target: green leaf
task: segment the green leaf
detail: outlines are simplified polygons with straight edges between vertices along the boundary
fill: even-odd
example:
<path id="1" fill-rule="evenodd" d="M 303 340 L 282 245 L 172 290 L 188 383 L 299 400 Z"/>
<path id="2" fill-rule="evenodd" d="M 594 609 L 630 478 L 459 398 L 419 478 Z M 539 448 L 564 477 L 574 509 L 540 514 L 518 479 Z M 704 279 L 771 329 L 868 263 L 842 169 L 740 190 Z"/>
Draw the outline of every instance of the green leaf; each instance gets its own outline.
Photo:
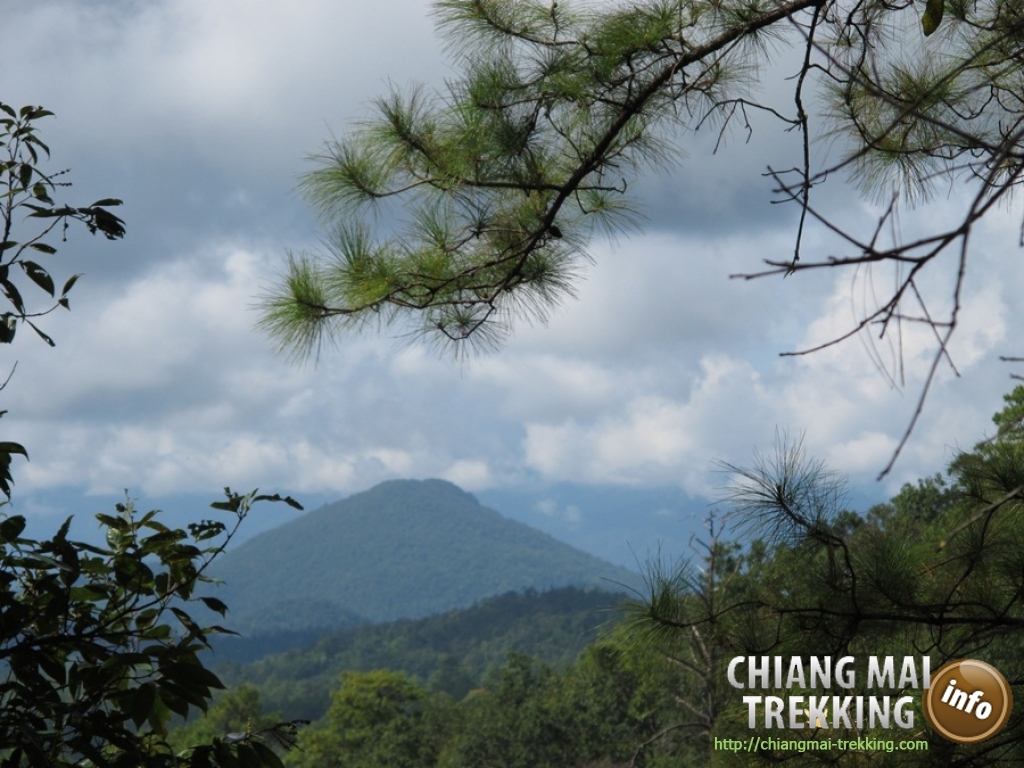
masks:
<path id="1" fill-rule="evenodd" d="M 59 687 L 65 685 L 67 681 L 67 670 L 62 659 L 56 656 L 51 652 L 42 651 L 34 655 L 41 670 Z"/>
<path id="2" fill-rule="evenodd" d="M 110 597 L 110 590 L 103 586 L 93 583 L 80 587 L 73 587 L 69 592 L 70 598 L 78 604 L 77 610 L 81 610 L 84 603 L 98 603 L 107 601 Z M 94 559 L 84 561 L 82 569 L 84 573 L 95 575 L 98 571 L 106 575 L 105 567 L 101 572 Z"/>
<path id="3" fill-rule="evenodd" d="M 213 765 L 210 759 L 213 749 L 211 745 L 202 745 L 191 750 L 188 762 L 190 768 L 212 768 Z"/>
<path id="4" fill-rule="evenodd" d="M 0 343 L 11 343 L 16 333 L 17 319 L 10 313 L 5 313 L 0 316 Z"/>
<path id="5" fill-rule="evenodd" d="M 208 634 L 215 634 L 231 636 L 242 636 L 239 632 L 225 628 L 219 625 L 213 625 L 203 629 Z"/>
<path id="6" fill-rule="evenodd" d="M 23 315 L 25 312 L 25 306 L 19 291 L 14 284 L 7 279 L 4 279 L 0 281 L 0 288 L 11 302 L 14 306 L 18 313 Z"/>
<path id="7" fill-rule="evenodd" d="M 0 541 L 7 542 L 11 542 L 18 538 L 24 530 L 26 526 L 26 520 L 24 516 L 18 515 L 4 519 L 0 524 Z"/>
<path id="8" fill-rule="evenodd" d="M 30 243 L 28 247 L 43 253 L 50 254 L 56 254 L 57 250 L 53 247 L 47 244 L 43 243 Z"/>
<path id="9" fill-rule="evenodd" d="M 153 712 L 156 696 L 155 686 L 151 684 L 145 684 L 136 689 L 128 708 L 128 713 L 137 728 L 141 728 L 142 725 L 149 720 Z"/>
<path id="10" fill-rule="evenodd" d="M 68 207 L 56 208 L 52 208 L 40 206 L 28 203 L 24 203 L 24 207 L 33 211 L 28 217 L 54 218 L 71 215 L 75 213 L 74 209 Z"/>
<path id="11" fill-rule="evenodd" d="M 151 665 L 151 659 L 149 655 L 141 652 L 122 652 L 107 658 L 101 665 L 103 669 L 120 671 L 127 670 L 150 669 Z"/>
<path id="12" fill-rule="evenodd" d="M 55 343 L 53 339 L 35 325 L 35 324 L 28 320 L 24 321 L 51 347 L 55 347 Z"/>
<path id="13" fill-rule="evenodd" d="M 246 743 L 241 743 L 236 746 L 238 764 L 244 766 L 262 766 L 263 762 L 258 753 L 253 748 L 252 744 Z"/>
<path id="14" fill-rule="evenodd" d="M 160 668 L 163 676 L 180 684 L 189 689 L 203 688 L 224 689 L 224 685 L 218 676 L 204 667 L 200 664 L 182 663 L 162 664 Z"/>
<path id="15" fill-rule="evenodd" d="M 203 602 L 206 607 L 216 612 L 223 617 L 225 616 L 228 609 L 227 605 L 223 602 L 216 598 L 210 597 L 199 597 L 200 601 Z"/>
<path id="16" fill-rule="evenodd" d="M 70 526 L 73 519 L 73 515 L 67 517 L 64 522 L 59 528 L 54 540 L 66 543 L 67 539 L 67 535 L 70 529 Z"/>
<path id="17" fill-rule="evenodd" d="M 196 541 L 204 541 L 215 537 L 226 531 L 225 523 L 205 520 L 198 523 L 192 523 L 188 524 L 188 528 L 191 535 Z"/>
<path id="18" fill-rule="evenodd" d="M 224 768 L 234 768 L 241 765 L 228 745 L 219 739 L 214 741 L 213 747 L 217 763 Z"/>
<path id="19" fill-rule="evenodd" d="M 123 220 L 102 208 L 93 207 L 78 209 L 79 213 L 87 217 L 86 223 L 91 233 L 102 232 L 108 239 L 112 240 L 124 237 L 125 229 Z"/>
<path id="20" fill-rule="evenodd" d="M 91 207 L 104 206 L 119 206 L 123 204 L 123 201 L 119 199 L 109 198 L 105 198 L 93 203 Z"/>
<path id="21" fill-rule="evenodd" d="M 145 527 L 162 532 L 169 530 L 167 526 L 155 519 L 159 513 L 158 510 L 150 510 L 141 517 L 138 522 L 138 526 Z"/>
<path id="22" fill-rule="evenodd" d="M 32 186 L 32 194 L 35 198 L 48 203 L 53 203 L 52 199 L 49 197 L 46 185 L 41 182 L 39 182 Z"/>
<path id="23" fill-rule="evenodd" d="M 67 295 L 67 294 L 81 276 L 82 273 L 78 273 L 71 276 L 66 282 L 61 292 L 62 297 Z"/>
<path id="24" fill-rule="evenodd" d="M 254 741 L 251 744 L 252 749 L 256 752 L 263 765 L 272 768 L 284 768 L 284 765 L 278 756 L 267 746 L 259 742 Z"/>
<path id="25" fill-rule="evenodd" d="M 34 283 L 51 296 L 54 296 L 54 283 L 52 278 L 46 270 L 35 262 L 25 260 L 20 263 L 27 275 Z M 39 246 L 44 244 L 33 244 L 33 246 Z M 44 247 L 50 248 L 48 245 Z M 57 251 L 53 250 L 54 254 Z"/>
<path id="26" fill-rule="evenodd" d="M 945 4 L 944 0 L 927 0 L 926 9 L 921 20 L 924 34 L 928 36 L 932 34 L 938 29 L 943 17 L 945 8 Z"/>
<path id="27" fill-rule="evenodd" d="M 31 156 L 34 163 L 38 163 L 38 155 L 34 148 L 36 146 L 40 147 L 45 152 L 48 158 L 50 155 L 50 151 L 48 146 L 34 135 L 29 135 L 23 138 L 24 145 L 26 146 Z"/>
<path id="28" fill-rule="evenodd" d="M 1 110 L 9 115 L 13 118 L 16 118 L 17 116 L 16 112 L 9 106 L 1 102 L 0 103 L 0 110 Z"/>
<path id="29" fill-rule="evenodd" d="M 10 486 L 13 484 L 13 478 L 10 472 L 10 456 L 4 455 L 0 455 L 0 489 L 10 500 L 11 492 Z"/>
<path id="30" fill-rule="evenodd" d="M 189 634 L 202 640 L 206 640 L 201 629 L 187 613 L 180 609 L 172 606 L 170 610 L 179 620 L 189 633 Z"/>
<path id="31" fill-rule="evenodd" d="M 291 497 L 282 497 L 278 494 L 271 495 L 259 495 L 254 498 L 252 502 L 265 501 L 282 501 L 294 508 L 300 510 L 304 510 L 304 508 L 301 504 Z"/>
<path id="32" fill-rule="evenodd" d="M 18 443 L 10 442 L 0 442 L 0 453 L 13 454 L 17 454 L 22 455 L 28 458 L 28 455 L 26 449 Z"/>
<path id="33" fill-rule="evenodd" d="M 224 492 L 227 497 L 227 501 L 214 502 L 210 504 L 211 508 L 238 513 L 245 499 L 243 496 L 233 493 L 229 487 L 225 487 Z"/>
<path id="34" fill-rule="evenodd" d="M 191 693 L 180 686 L 175 685 L 164 678 L 160 683 L 160 689 L 159 698 L 170 711 L 184 718 L 188 717 L 191 704 L 188 699 Z"/>
<path id="35" fill-rule="evenodd" d="M 151 729 L 158 735 L 163 736 L 167 734 L 167 726 L 171 713 L 162 697 L 155 693 L 148 718 L 148 722 Z"/>
<path id="36" fill-rule="evenodd" d="M 102 513 L 96 513 L 95 518 L 105 527 L 120 531 L 127 531 L 130 527 L 130 523 L 122 517 L 116 517 Z"/>
<path id="37" fill-rule="evenodd" d="M 129 537 L 126 534 L 109 527 L 105 534 L 105 540 L 107 544 L 111 549 L 116 551 L 122 549 L 126 544 Z"/>

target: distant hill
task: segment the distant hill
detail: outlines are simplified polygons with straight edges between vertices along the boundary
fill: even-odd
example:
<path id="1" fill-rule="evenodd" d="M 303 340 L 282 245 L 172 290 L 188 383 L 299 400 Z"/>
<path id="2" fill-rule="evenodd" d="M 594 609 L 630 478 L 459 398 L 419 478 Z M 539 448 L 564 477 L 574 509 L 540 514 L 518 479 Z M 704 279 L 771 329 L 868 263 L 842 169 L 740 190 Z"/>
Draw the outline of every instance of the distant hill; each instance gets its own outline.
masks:
<path id="1" fill-rule="evenodd" d="M 211 575 L 225 582 L 213 593 L 230 607 L 227 625 L 248 635 L 351 625 L 360 621 L 383 622 L 403 618 L 416 618 L 470 605 L 489 596 L 527 589 L 543 590 L 570 585 L 622 589 L 621 585 L 638 586 L 638 575 L 582 552 L 480 505 L 472 495 L 443 480 L 400 480 L 388 482 L 306 514 L 258 536 L 220 557 Z"/>
<path id="2" fill-rule="evenodd" d="M 426 618 L 329 631 L 304 647 L 246 663 L 236 660 L 259 656 L 260 639 L 217 638 L 214 654 L 209 660 L 223 681 L 231 686 L 249 682 L 258 688 L 265 711 L 280 711 L 285 717 L 316 720 L 326 711 L 331 690 L 337 686 L 341 670 L 365 671 L 384 668 L 401 671 L 418 678 L 435 690 L 442 690 L 460 699 L 480 684 L 487 670 L 505 663 L 508 652 L 524 653 L 556 665 L 572 664 L 584 648 L 623 616 L 623 596 L 596 589 L 564 588 L 543 592 L 511 593 L 487 599 L 469 608 L 450 611 Z"/>

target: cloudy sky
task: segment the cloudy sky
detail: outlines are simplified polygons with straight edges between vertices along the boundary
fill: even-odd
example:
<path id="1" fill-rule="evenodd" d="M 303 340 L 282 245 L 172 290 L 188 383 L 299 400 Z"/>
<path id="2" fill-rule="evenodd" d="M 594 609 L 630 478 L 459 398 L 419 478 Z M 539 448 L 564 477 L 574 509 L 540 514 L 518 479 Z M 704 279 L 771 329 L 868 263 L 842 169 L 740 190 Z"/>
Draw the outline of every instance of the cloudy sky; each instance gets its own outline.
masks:
<path id="1" fill-rule="evenodd" d="M 48 317 L 42 325 L 58 342 L 52 350 L 25 332 L 3 354 L 4 370 L 19 362 L 3 398 L 5 437 L 27 445 L 32 461 L 15 466 L 16 509 L 44 517 L 69 498 L 103 500 L 129 490 L 148 501 L 196 493 L 212 500 L 223 486 L 266 489 L 324 502 L 396 477 L 443 477 L 475 492 L 533 487 L 538 518 L 561 513 L 572 525 L 586 526 L 586 509 L 544 500 L 545 487 L 671 488 L 695 499 L 712 498 L 721 480 L 712 461 L 748 462 L 755 447 L 769 452 L 778 432 L 803 436 L 808 452 L 849 476 L 853 488 L 870 498 L 884 498 L 904 482 L 942 469 L 957 446 L 969 446 L 985 434 L 1012 372 L 997 356 L 1024 354 L 1019 327 L 1024 271 L 1019 256 L 1019 209 L 995 214 L 975 238 L 953 355 L 961 378 L 942 368 L 914 436 L 887 480 L 876 482 L 910 418 L 934 349 L 923 330 L 908 328 L 903 336 L 904 382 L 895 387 L 872 360 L 872 348 L 891 371 L 897 357 L 888 343 L 859 339 L 810 357 L 780 358 L 778 353 L 814 345 L 848 328 L 859 306 L 890 284 L 888 274 L 819 273 L 744 282 L 727 277 L 791 253 L 795 210 L 769 204 L 771 185 L 761 175 L 767 165 L 794 166 L 794 138 L 761 122 L 749 144 L 738 134 L 714 157 L 710 132 L 681 137 L 686 158 L 634 184 L 648 221 L 635 233 L 595 243 L 578 300 L 562 307 L 545 326 L 523 326 L 500 352 L 461 363 L 384 334 L 346 338 L 312 367 L 289 363 L 255 330 L 254 298 L 273 284 L 288 251 L 317 248 L 320 233 L 293 185 L 326 138 L 345 131 L 390 84 L 439 83 L 457 74 L 434 33 L 429 4 L 421 0 L 379 0 L 373 4 L 322 0 L 153 0 L 5 2 L 0 42 L 6 61 L 0 102 L 43 105 L 57 114 L 38 126 L 53 150 L 52 169 L 71 167 L 68 203 L 120 196 L 129 235 L 115 244 L 73 230 L 50 264 L 57 277 L 84 272 L 71 297 L 72 312 Z M 853 221 L 869 222 L 873 211 L 835 185 L 828 193 Z M 959 209 L 956 197 L 933 202 L 923 221 L 937 222 Z M 806 254 L 826 257 L 835 244 L 812 230 Z M 940 298 L 945 287 L 938 275 L 928 287 Z"/>

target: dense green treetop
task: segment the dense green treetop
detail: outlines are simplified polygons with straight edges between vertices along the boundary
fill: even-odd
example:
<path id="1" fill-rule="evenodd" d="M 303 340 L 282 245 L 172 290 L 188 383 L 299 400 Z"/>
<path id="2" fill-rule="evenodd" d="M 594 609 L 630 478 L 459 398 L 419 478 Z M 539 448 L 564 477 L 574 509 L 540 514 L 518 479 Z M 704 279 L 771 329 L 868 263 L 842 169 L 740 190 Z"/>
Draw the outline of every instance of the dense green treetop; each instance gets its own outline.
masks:
<path id="1" fill-rule="evenodd" d="M 658 642 L 674 644 L 708 692 L 729 692 L 721 666 L 707 649 L 717 649 L 719 659 L 739 655 L 854 656 L 864 665 L 867 656 L 930 656 L 932 672 L 954 658 L 980 658 L 996 666 L 1009 681 L 1017 699 L 1021 694 L 1024 570 L 1024 444 L 1014 430 L 1004 430 L 954 459 L 947 474 L 906 486 L 888 505 L 879 505 L 857 523 L 843 510 L 842 478 L 804 456 L 798 446 L 782 445 L 776 455 L 755 461 L 751 468 L 737 468 L 729 513 L 733 525 L 762 537 L 769 547 L 759 554 L 752 549 L 716 581 L 687 572 L 653 575 L 650 599 L 641 604 L 635 627 Z M 928 766 L 955 759 L 961 766 L 1015 765 L 1022 760 L 1024 717 L 1016 714 L 1003 732 L 981 744 L 959 748 L 929 730 L 922 731 L 929 744 L 929 751 L 881 758 L 881 765 Z M 749 735 L 746 707 L 733 700 L 705 699 L 715 716 L 711 732 Z M 1007 405 L 995 418 L 996 425 L 1011 424 L 1024 394 L 1023 386 L 1006 397 Z M 765 754 L 743 765 L 772 764 L 772 756 Z M 845 756 L 837 765 L 857 764 L 853 756 Z M 846 694 L 879 694 L 859 688 Z M 891 732 L 878 732 L 879 737 L 892 738 Z M 717 572 L 705 563 L 704 574 Z M 721 586 L 726 575 L 732 586 Z"/>
<path id="2" fill-rule="evenodd" d="M 600 591 L 568 587 L 544 592 L 511 593 L 484 600 L 470 608 L 458 609 L 429 617 L 329 631 L 304 646 L 247 662 L 228 657 L 236 638 L 226 638 L 218 643 L 211 667 L 229 684 L 252 684 L 259 688 L 267 706 L 295 717 L 316 720 L 326 711 L 329 693 L 341 672 L 386 668 L 402 672 L 423 681 L 431 690 L 443 691 L 459 699 L 479 684 L 488 670 L 501 665 L 509 651 L 525 653 L 557 666 L 567 665 L 619 617 L 624 596 Z"/>

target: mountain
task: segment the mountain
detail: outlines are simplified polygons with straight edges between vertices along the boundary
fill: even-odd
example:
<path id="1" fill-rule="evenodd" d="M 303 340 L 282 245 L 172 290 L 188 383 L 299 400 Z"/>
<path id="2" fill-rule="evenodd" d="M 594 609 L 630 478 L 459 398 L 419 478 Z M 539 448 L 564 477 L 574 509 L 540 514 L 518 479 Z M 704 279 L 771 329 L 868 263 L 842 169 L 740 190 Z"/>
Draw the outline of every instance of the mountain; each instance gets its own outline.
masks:
<path id="1" fill-rule="evenodd" d="M 325 506 L 257 536 L 221 556 L 211 574 L 224 583 L 213 593 L 231 608 L 226 625 L 247 635 L 349 625 L 361 620 L 379 622 L 420 617 L 470 605 L 486 597 L 526 589 L 544 590 L 571 585 L 621 589 L 640 586 L 638 575 L 584 553 L 480 505 L 472 495 L 442 480 L 395 480 Z"/>

